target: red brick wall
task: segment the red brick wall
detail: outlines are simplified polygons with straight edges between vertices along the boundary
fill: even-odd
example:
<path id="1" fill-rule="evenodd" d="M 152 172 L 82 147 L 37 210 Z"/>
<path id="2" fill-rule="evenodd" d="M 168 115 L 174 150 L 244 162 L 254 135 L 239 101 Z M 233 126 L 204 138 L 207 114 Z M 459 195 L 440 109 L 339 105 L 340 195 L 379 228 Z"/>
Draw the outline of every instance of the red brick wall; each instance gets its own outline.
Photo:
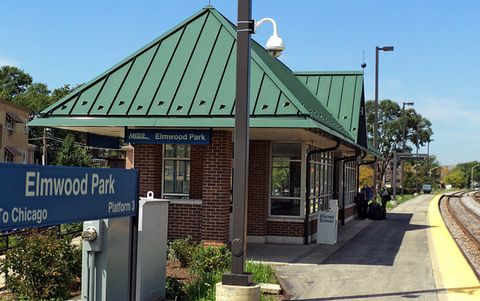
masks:
<path id="1" fill-rule="evenodd" d="M 148 191 L 153 191 L 156 197 L 161 197 L 162 183 L 162 152 L 163 148 L 162 145 L 134 145 L 135 153 L 135 158 L 134 167 L 139 171 L 139 192 L 141 197 L 145 197 Z"/>
<path id="2" fill-rule="evenodd" d="M 357 206 L 355 205 L 350 207 L 345 208 L 345 219 L 349 218 L 349 217 L 357 214 Z"/>
<path id="3" fill-rule="evenodd" d="M 201 241 L 202 208 L 201 205 L 173 204 L 169 204 L 168 225 L 168 239 L 171 240 L 179 238 L 184 238 L 188 236 L 191 236 L 193 240 L 198 242 Z"/>
<path id="4" fill-rule="evenodd" d="M 249 153 L 248 204 L 248 235 L 259 236 L 263 236 L 267 235 L 267 225 L 268 211 L 270 167 L 270 141 L 251 140 L 250 143 Z"/>
<path id="5" fill-rule="evenodd" d="M 232 142 L 231 133 L 227 131 L 212 131 L 212 144 L 205 146 L 203 165 L 203 181 L 202 198 L 203 202 L 202 211 L 202 225 L 201 227 L 202 239 L 205 243 L 210 244 L 227 243 L 229 236 L 230 195 L 232 159 Z"/>
<path id="6" fill-rule="evenodd" d="M 190 198 L 195 199 L 202 199 L 203 175 L 203 170 L 204 152 L 207 146 L 201 145 L 192 145 L 190 153 L 190 186 L 189 190 L 190 194 Z"/>
<path id="7" fill-rule="evenodd" d="M 268 235 L 279 236 L 292 236 L 303 237 L 304 231 L 304 223 L 302 222 L 288 222 L 272 221 L 268 221 Z"/>

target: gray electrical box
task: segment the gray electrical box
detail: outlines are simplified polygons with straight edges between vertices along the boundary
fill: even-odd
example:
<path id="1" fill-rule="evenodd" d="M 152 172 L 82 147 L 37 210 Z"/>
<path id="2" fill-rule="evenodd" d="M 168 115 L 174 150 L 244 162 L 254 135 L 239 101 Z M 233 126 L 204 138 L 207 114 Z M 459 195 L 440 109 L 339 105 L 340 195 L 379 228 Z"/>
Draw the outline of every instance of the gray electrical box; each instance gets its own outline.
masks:
<path id="1" fill-rule="evenodd" d="M 166 265 L 167 249 L 168 211 L 168 201 L 163 199 L 155 199 L 150 191 L 145 198 L 140 198 L 139 206 L 138 225 L 137 271 L 136 286 L 136 301 L 148 301 L 165 300 Z"/>
<path id="2" fill-rule="evenodd" d="M 82 284 L 81 293 L 82 301 L 126 301 L 130 300 L 130 275 L 132 270 L 131 263 L 131 217 L 121 217 L 94 221 L 84 222 L 82 237 L 84 237 L 82 252 Z M 92 228 L 96 229 L 97 233 L 96 239 L 88 240 L 92 238 Z M 93 265 L 93 268 L 88 269 Z"/>

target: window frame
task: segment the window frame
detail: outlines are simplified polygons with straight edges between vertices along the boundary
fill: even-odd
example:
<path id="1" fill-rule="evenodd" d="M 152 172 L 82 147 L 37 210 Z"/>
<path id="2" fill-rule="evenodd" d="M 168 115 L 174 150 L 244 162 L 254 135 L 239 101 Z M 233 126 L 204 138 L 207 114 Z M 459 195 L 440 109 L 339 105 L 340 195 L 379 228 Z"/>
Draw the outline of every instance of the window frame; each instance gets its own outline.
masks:
<path id="1" fill-rule="evenodd" d="M 10 163 L 14 163 L 15 158 L 14 158 L 15 156 L 10 152 L 6 149 L 4 151 L 4 162 Z M 8 157 L 11 160 L 7 160 Z"/>
<path id="2" fill-rule="evenodd" d="M 15 124 L 15 120 L 7 113 L 6 115 L 5 122 L 5 129 L 6 129 L 10 131 L 14 131 Z M 11 126 L 8 125 L 11 124 Z"/>
<path id="3" fill-rule="evenodd" d="M 191 165 L 191 145 L 187 144 L 162 144 L 162 175 L 161 192 L 162 198 L 167 199 L 190 199 L 190 181 L 191 183 L 190 175 L 191 169 L 190 171 Z M 188 193 L 165 193 L 165 161 L 189 161 L 188 186 Z M 183 145 L 189 148 L 190 157 L 166 157 L 166 145 Z"/>
<path id="4" fill-rule="evenodd" d="M 333 181 L 334 159 L 334 155 L 333 151 L 328 152 L 324 152 L 317 154 L 314 158 L 310 160 L 310 167 L 314 166 L 318 166 L 319 184 L 318 196 L 315 191 L 315 186 L 314 187 L 314 195 L 310 194 L 310 202 L 311 206 L 310 211 L 310 215 L 316 215 L 319 211 L 324 210 L 328 207 L 329 200 L 333 199 Z M 317 149 L 317 147 L 313 145 L 308 145 L 308 149 L 311 150 Z M 312 201 L 313 203 L 313 211 L 312 208 Z M 314 170 L 318 170 L 315 167 Z M 324 202 L 320 201 L 324 199 Z M 316 172 L 315 175 L 316 178 Z"/>
<path id="5" fill-rule="evenodd" d="M 357 188 L 356 180 L 357 182 L 356 176 L 357 170 L 356 161 L 350 161 L 345 164 L 345 167 L 343 172 L 345 173 L 345 183 L 343 183 L 344 187 L 344 194 L 343 196 L 345 200 L 344 199 L 345 208 L 346 208 L 353 205 L 354 203 L 354 198 L 356 194 L 356 186 Z"/>
<path id="6" fill-rule="evenodd" d="M 270 141 L 269 170 L 269 182 L 268 213 L 268 219 L 297 219 L 304 218 L 305 214 L 305 201 L 306 177 L 305 179 L 306 168 L 305 164 L 306 160 L 306 144 L 301 141 Z M 274 159 L 273 158 L 273 145 L 276 144 L 297 144 L 301 145 L 301 150 L 300 159 L 296 160 L 290 160 L 287 162 L 300 162 L 301 166 L 300 171 L 300 197 L 276 197 L 272 195 L 272 178 L 273 176 L 272 171 Z M 271 205 L 272 199 L 296 199 L 300 200 L 300 215 L 273 215 L 271 212 Z M 286 160 L 277 160 L 281 162 Z"/>

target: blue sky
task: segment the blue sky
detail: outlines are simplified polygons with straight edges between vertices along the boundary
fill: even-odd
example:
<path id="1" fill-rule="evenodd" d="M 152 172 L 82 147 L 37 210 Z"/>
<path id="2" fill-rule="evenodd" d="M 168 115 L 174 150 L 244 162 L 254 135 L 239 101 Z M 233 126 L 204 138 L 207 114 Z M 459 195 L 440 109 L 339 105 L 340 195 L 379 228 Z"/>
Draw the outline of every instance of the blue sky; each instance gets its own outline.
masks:
<path id="1" fill-rule="evenodd" d="M 444 165 L 480 159 L 480 101 L 478 72 L 480 68 L 480 1 L 470 0 L 455 1 L 411 0 L 394 1 L 368 0 L 300 0 L 294 1 L 253 0 L 253 18 L 273 17 L 277 22 L 280 34 L 287 46 L 282 59 L 292 70 L 359 70 L 364 49 L 367 66 L 365 73 L 366 99 L 373 99 L 374 55 L 375 46 L 395 45 L 395 52 L 381 53 L 380 64 L 380 99 L 389 98 L 399 102 L 414 101 L 416 110 L 433 122 L 434 137 L 430 149 Z M 46 83 L 52 89 L 61 85 L 82 83 L 94 77 L 208 4 L 208 0 L 139 0 L 135 1 L 91 0 L 76 1 L 54 0 L 2 0 L 0 8 L 0 65 L 9 64 L 19 66 L 34 77 L 35 81 Z M 212 4 L 230 20 L 236 21 L 236 0 L 211 0 Z M 272 31 L 268 25 L 261 28 L 254 38 L 263 45 Z"/>

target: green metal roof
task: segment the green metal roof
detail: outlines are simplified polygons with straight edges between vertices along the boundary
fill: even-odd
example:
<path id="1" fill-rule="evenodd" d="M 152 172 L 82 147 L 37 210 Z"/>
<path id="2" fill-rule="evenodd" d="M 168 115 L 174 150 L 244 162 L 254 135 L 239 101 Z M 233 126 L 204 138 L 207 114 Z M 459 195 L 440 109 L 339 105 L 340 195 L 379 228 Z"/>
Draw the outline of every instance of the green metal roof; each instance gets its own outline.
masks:
<path id="1" fill-rule="evenodd" d="M 343 72 L 295 72 L 297 77 L 317 98 L 329 111 L 345 129 L 351 136 L 355 138 L 355 142 L 365 147 L 367 146 L 366 126 L 365 115 L 365 106 L 363 80 L 363 73 L 360 71 L 345 71 Z"/>
<path id="2" fill-rule="evenodd" d="M 174 120 L 183 120 L 183 126 L 200 126 L 216 127 L 227 124 L 234 126 L 227 119 L 233 120 L 235 103 L 236 27 L 210 5 L 194 15 L 94 79 L 78 88 L 74 91 L 43 111 L 42 116 L 30 122 L 30 126 L 51 126 L 66 127 L 79 125 L 93 126 L 178 126 Z M 349 141 L 356 140 L 298 79 L 282 62 L 269 56 L 263 47 L 253 41 L 252 49 L 250 108 L 252 126 L 273 126 L 288 120 L 283 127 L 305 127 L 305 120 L 310 119 L 321 129 L 333 135 Z M 254 119 L 264 119 L 261 122 Z"/>

